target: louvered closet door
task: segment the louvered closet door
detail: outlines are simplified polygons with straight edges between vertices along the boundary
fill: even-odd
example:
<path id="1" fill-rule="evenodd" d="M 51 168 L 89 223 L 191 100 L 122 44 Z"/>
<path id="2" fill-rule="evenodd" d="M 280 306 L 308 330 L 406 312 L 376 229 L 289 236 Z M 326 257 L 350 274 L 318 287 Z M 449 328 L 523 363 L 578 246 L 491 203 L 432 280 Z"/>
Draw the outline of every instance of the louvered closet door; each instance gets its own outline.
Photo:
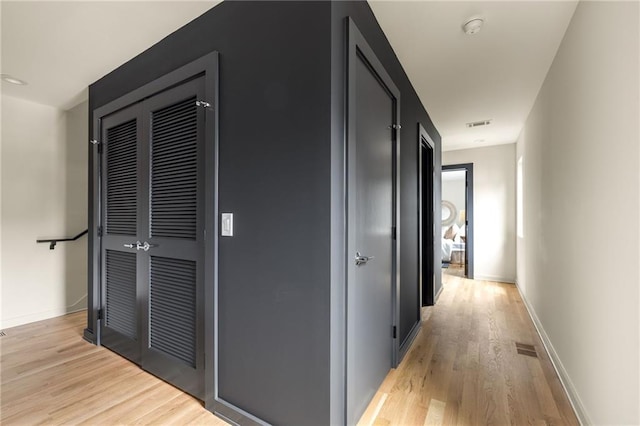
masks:
<path id="1" fill-rule="evenodd" d="M 140 237 L 150 244 L 149 251 L 140 251 L 144 294 L 143 307 L 144 317 L 143 321 L 144 341 L 142 352 L 142 367 L 196 397 L 203 398 L 204 357 L 203 352 L 203 272 L 204 226 L 203 222 L 204 148 L 204 109 L 196 106 L 196 101 L 204 97 L 204 79 L 200 78 L 159 94 L 145 101 L 143 116 L 146 130 L 144 153 L 148 183 L 139 201 L 144 204 L 147 214 L 141 218 L 144 234 Z"/>
<path id="2" fill-rule="evenodd" d="M 101 344 L 139 364 L 141 350 L 140 337 L 141 333 L 139 287 L 139 271 L 136 250 L 124 246 L 136 242 L 140 230 L 138 218 L 142 207 L 138 201 L 140 197 L 141 159 L 140 141 L 142 137 L 141 112 L 140 104 L 133 106 L 102 119 L 101 125 L 103 146 L 102 155 L 102 205 L 103 231 L 101 256 L 102 262 L 102 282 L 103 318 L 101 322 Z"/>

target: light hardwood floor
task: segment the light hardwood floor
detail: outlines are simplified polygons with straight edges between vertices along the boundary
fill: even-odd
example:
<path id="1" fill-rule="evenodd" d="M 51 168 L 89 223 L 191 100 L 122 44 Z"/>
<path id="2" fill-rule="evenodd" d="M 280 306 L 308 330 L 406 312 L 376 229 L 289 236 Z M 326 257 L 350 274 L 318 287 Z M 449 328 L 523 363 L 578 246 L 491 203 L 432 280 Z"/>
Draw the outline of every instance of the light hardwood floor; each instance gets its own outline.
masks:
<path id="1" fill-rule="evenodd" d="M 578 425 L 577 421 L 514 285 L 470 280 L 444 274 L 444 291 L 436 306 L 424 310 L 422 328 L 412 348 L 398 368 L 391 371 L 360 421 L 360 425 L 507 425 Z M 1 425 L 67 424 L 105 425 L 130 424 L 222 425 L 226 424 L 203 408 L 201 403 L 108 350 L 86 343 L 81 336 L 86 314 L 82 312 L 6 330 L 7 335 L 0 338 L 1 411 L 0 420 Z M 538 358 L 517 353 L 515 342 L 534 345 Z"/>
<path id="2" fill-rule="evenodd" d="M 450 263 L 448 267 L 444 273 L 451 276 L 465 277 L 464 266 L 463 264 L 458 264 Z"/>
<path id="3" fill-rule="evenodd" d="M 578 421 L 533 325 L 515 285 L 510 284 L 471 280 L 447 274 L 445 269 L 443 276 L 444 289 L 436 305 L 423 311 L 422 329 L 408 354 L 398 368 L 390 372 L 360 421 L 360 425 L 552 425 L 579 425 Z M 516 342 L 534 346 L 538 358 L 517 353 Z"/>
<path id="4" fill-rule="evenodd" d="M 205 409 L 199 401 L 168 384 L 145 372 L 132 363 L 104 348 L 92 345 L 82 339 L 82 331 L 86 321 L 86 311 L 6 330 L 6 336 L 0 337 L 1 353 L 0 365 L 1 385 L 0 425 L 68 424 L 105 425 L 173 424 L 222 425 L 227 424 Z"/>

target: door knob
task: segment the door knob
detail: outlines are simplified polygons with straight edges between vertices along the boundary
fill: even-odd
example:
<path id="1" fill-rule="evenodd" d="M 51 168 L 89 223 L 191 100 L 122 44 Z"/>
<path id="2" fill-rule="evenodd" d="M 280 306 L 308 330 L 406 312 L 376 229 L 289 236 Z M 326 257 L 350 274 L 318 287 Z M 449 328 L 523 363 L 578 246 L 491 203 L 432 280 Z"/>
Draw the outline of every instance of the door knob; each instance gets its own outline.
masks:
<path id="1" fill-rule="evenodd" d="M 356 252 L 355 260 L 356 266 L 360 266 L 367 263 L 369 260 L 373 260 L 374 258 L 374 256 L 367 256 L 361 255 L 361 253 L 360 252 Z"/>
<path id="2" fill-rule="evenodd" d="M 149 249 L 153 247 L 157 247 L 157 245 L 155 244 L 149 244 L 149 243 L 145 241 L 145 242 L 141 244 L 138 241 L 136 249 L 139 250 L 144 250 L 145 252 L 149 250 Z"/>
<path id="3" fill-rule="evenodd" d="M 124 247 L 129 248 L 134 248 L 137 250 L 142 250 L 146 252 L 147 251 L 151 248 L 153 247 L 157 247 L 157 245 L 155 244 L 150 244 L 147 242 L 141 243 L 140 241 L 136 241 L 136 243 L 134 243 L 124 244 Z"/>

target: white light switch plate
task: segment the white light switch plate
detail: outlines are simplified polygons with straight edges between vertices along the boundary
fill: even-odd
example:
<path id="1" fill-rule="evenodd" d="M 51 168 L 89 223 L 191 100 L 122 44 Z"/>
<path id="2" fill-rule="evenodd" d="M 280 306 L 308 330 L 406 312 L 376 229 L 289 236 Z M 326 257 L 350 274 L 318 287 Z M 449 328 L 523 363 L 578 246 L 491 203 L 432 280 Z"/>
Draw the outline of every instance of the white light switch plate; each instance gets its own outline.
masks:
<path id="1" fill-rule="evenodd" d="M 222 213 L 221 216 L 221 236 L 233 236 L 233 213 Z"/>

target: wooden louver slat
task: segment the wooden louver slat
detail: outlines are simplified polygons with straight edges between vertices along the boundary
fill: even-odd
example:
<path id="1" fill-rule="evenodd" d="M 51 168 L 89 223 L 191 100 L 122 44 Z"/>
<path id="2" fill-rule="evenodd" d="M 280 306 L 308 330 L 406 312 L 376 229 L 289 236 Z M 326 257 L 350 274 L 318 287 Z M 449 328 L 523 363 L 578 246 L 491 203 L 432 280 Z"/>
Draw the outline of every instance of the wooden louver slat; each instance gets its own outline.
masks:
<path id="1" fill-rule="evenodd" d="M 106 160 L 107 164 L 106 189 L 106 233 L 114 235 L 136 235 L 137 229 L 137 121 L 134 119 L 108 129 L 106 135 Z"/>
<path id="2" fill-rule="evenodd" d="M 106 250 L 105 272 L 106 274 L 106 288 L 105 319 L 106 325 L 114 330 L 119 332 L 128 337 L 135 339 L 137 334 L 136 329 L 136 311 L 135 307 L 136 295 L 136 254 L 121 252 L 110 250 Z"/>
<path id="3" fill-rule="evenodd" d="M 188 260 L 151 256 L 150 273 L 150 347 L 172 356 L 195 368 L 196 338 L 195 320 L 196 314 L 196 263 Z"/>
<path id="4" fill-rule="evenodd" d="M 166 107 L 152 113 L 151 142 L 151 213 L 150 229 L 152 237 L 161 237 L 191 239 L 196 239 L 197 225 L 197 185 L 198 169 L 197 109 L 194 98 L 190 98 Z"/>

